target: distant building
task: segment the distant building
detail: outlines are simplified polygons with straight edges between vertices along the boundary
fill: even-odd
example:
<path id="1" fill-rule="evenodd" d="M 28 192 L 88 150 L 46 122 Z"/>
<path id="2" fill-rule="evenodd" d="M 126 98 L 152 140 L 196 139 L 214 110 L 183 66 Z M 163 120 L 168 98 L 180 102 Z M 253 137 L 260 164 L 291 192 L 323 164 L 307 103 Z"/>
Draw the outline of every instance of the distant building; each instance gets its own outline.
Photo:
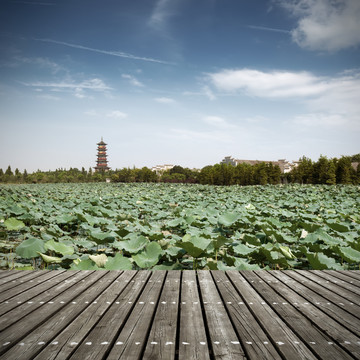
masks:
<path id="1" fill-rule="evenodd" d="M 101 171 L 109 171 L 110 169 L 110 167 L 108 167 L 107 154 L 107 150 L 106 145 L 107 145 L 103 140 L 103 138 L 100 139 L 102 140 L 98 143 L 96 144 L 98 145 L 97 150 L 98 150 L 97 157 L 96 165 L 94 168 L 96 172 Z"/>
<path id="2" fill-rule="evenodd" d="M 234 166 L 245 163 L 245 164 L 254 165 L 262 163 L 271 163 L 275 166 L 276 165 L 278 165 L 282 173 L 287 173 L 291 171 L 292 169 L 298 165 L 298 162 L 294 162 L 290 163 L 284 159 L 280 159 L 276 161 L 258 160 L 245 160 L 235 159 L 230 156 L 226 156 L 221 162 L 223 164 L 229 164 Z"/>
<path id="3" fill-rule="evenodd" d="M 155 172 L 157 175 L 161 175 L 164 172 L 173 168 L 174 166 L 175 165 L 166 164 L 164 165 L 157 165 L 151 168 L 151 170 Z"/>

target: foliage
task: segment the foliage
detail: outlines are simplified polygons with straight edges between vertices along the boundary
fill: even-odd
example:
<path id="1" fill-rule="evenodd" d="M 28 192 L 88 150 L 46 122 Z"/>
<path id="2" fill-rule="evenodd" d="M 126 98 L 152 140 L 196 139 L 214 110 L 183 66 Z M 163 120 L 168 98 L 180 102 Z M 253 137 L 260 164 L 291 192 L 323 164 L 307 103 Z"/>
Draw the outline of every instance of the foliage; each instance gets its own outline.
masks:
<path id="1" fill-rule="evenodd" d="M 357 269 L 360 262 L 360 209 L 359 187 L 350 185 L 330 185 L 242 186 L 223 186 L 168 184 L 54 184 L 0 185 L 0 268 L 103 269 L 260 269 Z"/>

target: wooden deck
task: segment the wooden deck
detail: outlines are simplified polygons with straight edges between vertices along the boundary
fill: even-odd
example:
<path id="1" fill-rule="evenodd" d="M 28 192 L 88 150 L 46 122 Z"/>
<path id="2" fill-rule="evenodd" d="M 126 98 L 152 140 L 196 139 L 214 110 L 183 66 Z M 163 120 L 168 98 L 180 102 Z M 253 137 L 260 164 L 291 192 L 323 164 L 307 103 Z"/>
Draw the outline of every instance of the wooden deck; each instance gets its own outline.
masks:
<path id="1" fill-rule="evenodd" d="M 243 359 L 360 359 L 360 271 L 200 271 L 109 271 L 0 271 L 0 359 L 84 359 Z"/>

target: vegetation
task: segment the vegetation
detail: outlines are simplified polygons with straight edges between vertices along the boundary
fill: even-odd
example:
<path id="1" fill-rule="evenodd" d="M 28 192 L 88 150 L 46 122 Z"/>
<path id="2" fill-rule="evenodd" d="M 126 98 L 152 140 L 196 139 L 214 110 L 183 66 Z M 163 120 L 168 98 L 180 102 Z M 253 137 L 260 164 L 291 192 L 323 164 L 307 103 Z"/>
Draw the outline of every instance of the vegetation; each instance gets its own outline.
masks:
<path id="1" fill-rule="evenodd" d="M 93 172 L 90 167 L 87 172 L 84 167 L 80 170 L 76 168 L 60 169 L 45 172 L 39 170 L 29 175 L 26 170 L 22 173 L 17 169 L 13 172 L 10 166 L 4 171 L 0 168 L 0 183 L 75 183 L 104 182 L 109 178 L 112 182 L 129 183 L 152 183 L 156 182 L 171 183 L 194 183 L 212 185 L 273 185 L 282 183 L 317 184 L 333 185 L 338 184 L 360 184 L 360 168 L 359 164 L 360 154 L 350 157 L 345 155 L 339 159 L 329 159 L 322 155 L 316 163 L 305 157 L 299 159 L 299 165 L 289 173 L 283 174 L 278 166 L 271 163 L 261 163 L 253 165 L 241 164 L 235 166 L 224 164 L 218 164 L 207 166 L 198 171 L 193 170 L 176 165 L 171 169 L 158 175 L 146 166 L 140 169 L 134 168 L 127 168 L 112 170 L 108 172 Z"/>
<path id="2" fill-rule="evenodd" d="M 64 269 L 246 269 L 358 269 L 360 262 L 360 208 L 359 187 L 353 185 L 217 186 L 190 184 L 113 184 L 54 184 L 0 185 L 0 268 L 5 269 L 37 269 L 41 268 Z M 231 171 L 223 173 L 221 182 L 232 177 Z M 326 181 L 333 178 L 325 176 Z M 214 166 L 219 169 L 224 166 Z"/>

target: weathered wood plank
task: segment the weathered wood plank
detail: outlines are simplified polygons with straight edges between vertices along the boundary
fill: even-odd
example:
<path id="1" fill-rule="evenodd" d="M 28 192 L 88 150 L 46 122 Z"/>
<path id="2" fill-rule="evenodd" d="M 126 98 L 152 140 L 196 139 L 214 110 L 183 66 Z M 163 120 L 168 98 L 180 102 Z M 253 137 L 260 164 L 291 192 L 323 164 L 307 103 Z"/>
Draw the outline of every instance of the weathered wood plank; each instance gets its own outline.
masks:
<path id="1" fill-rule="evenodd" d="M 321 308 L 321 310 L 325 312 L 339 322 L 348 327 L 351 331 L 355 332 L 354 325 L 360 318 L 360 307 L 338 295 L 326 288 L 316 283 L 308 283 L 302 284 L 300 283 L 303 278 L 300 274 L 292 271 L 286 271 L 285 273 L 287 277 L 299 282 L 294 281 L 289 286 L 299 293 L 304 293 L 307 298 L 311 299 L 312 303 Z M 273 275 L 280 279 L 281 274 L 277 273 Z M 356 332 L 360 332 L 359 328 Z M 287 280 L 281 279 L 283 281 Z"/>
<path id="2" fill-rule="evenodd" d="M 180 322 L 179 343 L 179 359 L 210 359 L 209 349 L 210 351 L 213 345 L 209 342 L 206 334 L 204 321 L 201 307 L 196 275 L 195 271 L 188 270 L 183 272 L 181 288 Z"/>
<path id="3" fill-rule="evenodd" d="M 60 271 L 56 271 L 50 272 L 51 271 L 43 273 L 43 275 L 37 278 L 37 281 L 33 282 L 28 281 L 21 283 L 17 286 L 1 293 L 0 296 L 0 301 L 1 305 L 0 310 L 0 315 L 1 315 L 20 304 L 30 300 L 31 298 L 52 286 L 55 286 L 54 278 L 64 272 Z M 30 291 L 34 289 L 34 292 Z"/>
<path id="4" fill-rule="evenodd" d="M 337 272 L 340 272 L 347 275 L 348 276 L 352 278 L 360 281 L 360 270 L 341 270 Z"/>
<path id="5" fill-rule="evenodd" d="M 272 272 L 257 271 L 253 273 L 246 272 L 242 274 L 249 280 L 253 280 L 252 286 L 262 295 L 266 301 L 286 323 L 288 327 L 292 329 L 313 352 L 322 359 L 351 359 L 352 357 L 347 353 L 348 349 L 355 355 L 360 356 L 356 352 L 360 349 L 356 345 L 357 337 L 347 329 L 341 326 L 334 320 L 317 308 L 305 298 L 293 290 L 294 286 L 289 287 L 280 282 L 275 282 Z M 345 345 L 345 340 L 353 342 L 349 345 Z M 259 277 L 264 281 L 259 282 Z"/>
<path id="6" fill-rule="evenodd" d="M 119 277 L 120 273 L 116 271 L 108 272 L 100 281 L 94 282 L 92 286 L 86 289 L 76 297 L 63 308 L 59 311 L 55 313 L 37 328 L 28 335 L 21 339 L 22 346 L 15 346 L 10 355 L 19 360 L 26 360 L 34 356 L 41 351 L 44 346 L 49 345 L 54 342 L 60 342 L 57 340 L 53 340 L 57 335 L 61 330 L 67 326 L 73 321 L 86 309 L 92 305 L 98 305 L 92 303 L 94 302 L 102 304 L 105 309 L 109 306 L 104 300 L 110 289 L 118 288 L 114 281 Z M 67 344 L 74 349 L 76 342 L 72 340 L 72 341 Z M 83 319 L 87 319 L 87 325 L 89 322 L 89 318 L 82 314 Z M 59 347 L 53 344 L 52 351 L 56 350 Z M 8 355 L 4 354 L 5 358 Z"/>
<path id="7" fill-rule="evenodd" d="M 4 314 L 0 317 L 1 331 L 5 329 L 30 313 L 35 311 L 48 301 L 52 301 L 53 297 L 63 292 L 64 288 L 74 285 L 73 279 L 76 281 L 88 275 L 89 274 L 84 273 L 65 272 L 59 275 L 59 279 L 63 282 L 53 284 L 46 282 L 42 284 L 40 289 L 35 287 L 30 288 L 27 293 L 24 294 L 24 299 L 27 299 L 27 301 L 18 300 L 7 304 L 2 304 Z M 18 305 L 18 301 L 22 302 Z"/>
<path id="8" fill-rule="evenodd" d="M 316 359 L 316 357 L 306 345 L 302 341 L 287 325 L 266 302 L 263 297 L 263 294 L 258 294 L 255 290 L 239 272 L 235 271 L 227 271 L 228 275 L 233 282 L 236 288 L 244 299 L 244 301 L 252 313 L 259 323 L 268 334 L 277 350 L 284 357 L 288 359 L 294 359 L 294 358 L 307 360 L 312 359 Z"/>
<path id="9" fill-rule="evenodd" d="M 328 276 L 332 278 L 334 283 L 339 283 L 339 285 L 356 294 L 360 296 L 360 281 L 354 280 L 352 278 L 345 275 L 337 271 L 332 270 L 328 270 L 324 271 L 314 271 L 317 275 L 321 276 L 324 275 Z"/>
<path id="10" fill-rule="evenodd" d="M 127 313 L 123 306 L 125 303 L 120 304 L 120 300 L 124 297 L 128 300 L 130 297 L 129 292 L 136 294 L 138 287 L 145 286 L 141 281 L 144 276 L 141 277 L 139 273 L 135 271 L 126 271 L 106 288 L 102 293 L 97 294 L 92 291 L 92 297 L 86 294 L 86 301 L 90 304 L 70 323 L 64 328 L 64 323 L 59 326 L 61 331 L 56 335 L 38 355 L 35 359 L 39 360 L 44 359 L 51 360 L 55 359 L 58 360 L 67 359 L 77 348 L 85 343 L 88 349 L 92 344 L 87 337 L 90 332 L 97 326 L 102 326 L 102 322 L 108 325 L 104 330 L 112 330 L 120 324 L 116 321 L 120 319 L 112 315 L 123 315 Z M 129 285 L 136 275 L 138 280 L 134 286 Z"/>
<path id="11" fill-rule="evenodd" d="M 360 286 L 360 279 L 357 279 L 351 276 L 350 276 L 349 272 L 339 271 L 331 270 L 327 270 L 326 273 L 328 273 L 332 276 L 344 281 L 348 282 L 348 283 L 353 285 L 359 288 Z"/>
<path id="12" fill-rule="evenodd" d="M 113 347 L 107 357 L 108 360 L 119 359 L 141 359 L 145 348 L 148 335 L 156 309 L 166 275 L 166 271 L 156 271 L 151 274 L 151 278 L 147 283 L 140 297 L 126 322 L 126 326 L 121 331 Z"/>
<path id="13" fill-rule="evenodd" d="M 14 283 L 16 287 L 17 281 L 18 281 L 27 276 L 34 277 L 39 276 L 41 272 L 42 271 L 32 271 L 28 270 L 24 271 L 20 271 L 6 270 L 7 271 L 1 270 L 0 274 L 5 275 L 0 279 L 0 283 L 3 284 L 14 282 Z"/>
<path id="14" fill-rule="evenodd" d="M 226 309 L 220 296 L 210 272 L 205 270 L 197 272 L 201 293 L 201 299 L 204 309 L 207 327 L 213 350 L 212 355 L 217 359 L 245 359 L 245 353 L 229 318 Z"/>
<path id="15" fill-rule="evenodd" d="M 212 271 L 216 285 L 218 288 L 225 306 L 228 312 L 230 320 L 233 323 L 239 339 L 245 351 L 247 358 L 252 359 L 260 359 L 264 360 L 281 359 L 281 357 L 273 345 L 270 338 L 269 338 L 246 305 L 243 298 L 238 293 L 224 271 Z"/>
<path id="16" fill-rule="evenodd" d="M 179 271 L 168 271 L 163 290 L 161 294 L 155 316 L 153 321 L 143 357 L 150 360 L 155 360 L 159 359 L 168 360 L 175 359 L 176 349 L 176 343 L 180 296 L 181 277 L 182 273 Z"/>
<path id="17" fill-rule="evenodd" d="M 5 330 L 0 333 L 0 344 L 5 344 L 0 349 L 0 354 L 2 354 L 15 344 L 21 342 L 21 339 L 29 334 L 35 328 L 39 326 L 56 312 L 61 310 L 70 301 L 85 290 L 94 283 L 102 278 L 107 273 L 104 271 L 95 271 L 91 272 L 86 271 L 84 272 L 80 272 L 67 283 L 65 281 L 50 291 L 46 297 L 46 293 L 38 295 L 40 299 L 51 299 L 51 301 L 43 300 L 44 304 L 39 304 L 35 302 L 32 304 L 24 304 L 24 306 L 30 305 L 34 305 L 34 309 L 26 309 L 31 311 L 27 315 L 22 317 L 22 320 L 11 324 Z M 7 323 L 11 321 L 12 310 L 6 314 L 2 317 L 6 317 Z M 81 282 L 82 278 L 86 278 L 87 281 Z M 18 310 L 21 306 L 13 310 Z M 39 311 L 34 311 L 36 307 Z"/>
<path id="18" fill-rule="evenodd" d="M 360 306 L 360 297 L 351 291 L 342 286 L 341 282 L 337 282 L 333 277 L 329 276 L 321 276 L 320 273 L 316 273 L 315 270 L 311 271 L 295 270 L 299 273 L 312 282 L 315 283 L 319 282 L 322 286 L 337 294 L 343 298 L 343 301 L 349 301 L 355 304 Z"/>

